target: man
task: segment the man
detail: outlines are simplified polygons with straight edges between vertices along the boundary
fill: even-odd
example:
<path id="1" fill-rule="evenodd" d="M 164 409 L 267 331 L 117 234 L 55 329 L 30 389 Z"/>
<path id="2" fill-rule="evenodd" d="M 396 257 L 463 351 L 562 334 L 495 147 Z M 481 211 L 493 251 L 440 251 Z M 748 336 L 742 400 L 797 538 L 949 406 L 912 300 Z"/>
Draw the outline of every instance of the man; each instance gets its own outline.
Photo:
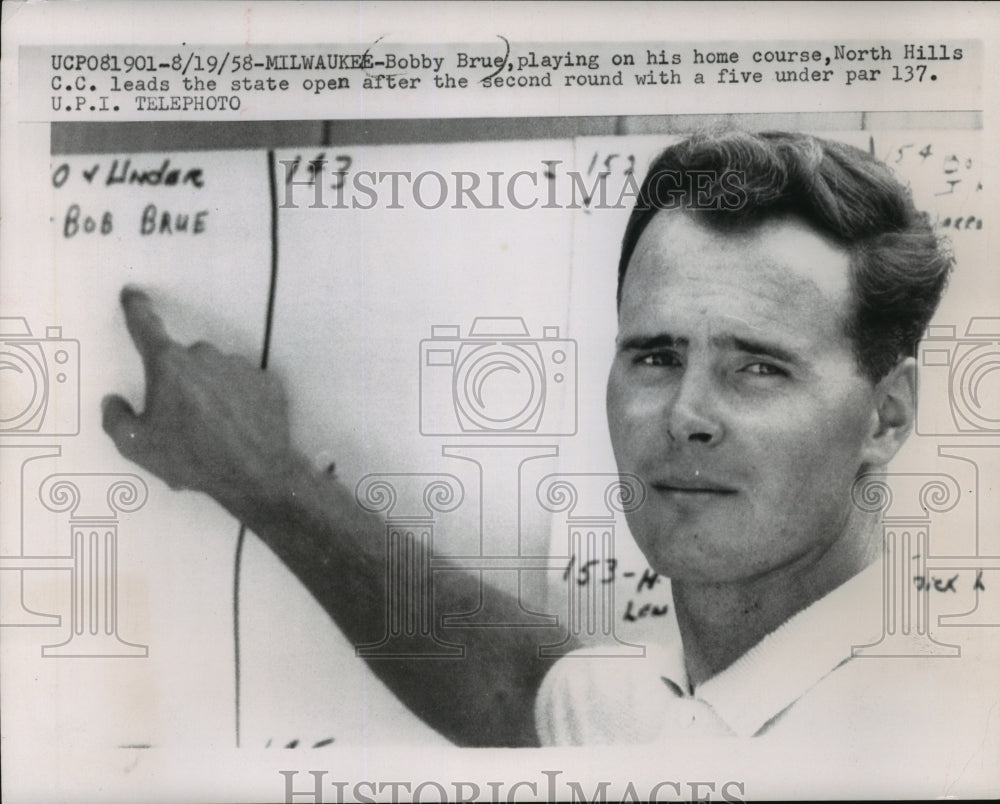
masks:
<path id="1" fill-rule="evenodd" d="M 823 612 L 853 599 L 849 589 L 881 553 L 880 532 L 852 505 L 851 490 L 858 476 L 884 466 L 903 444 L 913 422 L 914 347 L 936 307 L 950 266 L 927 221 L 887 169 L 856 149 L 803 136 L 729 134 L 688 140 L 665 150 L 646 178 L 625 235 L 619 273 L 619 337 L 608 385 L 608 417 L 619 470 L 640 476 L 649 490 L 646 504 L 630 516 L 630 528 L 653 569 L 670 577 L 682 647 L 656 665 L 633 663 L 623 684 L 610 683 L 600 663 L 570 657 L 553 667 L 537 657 L 537 645 L 553 638 L 541 629 L 476 629 L 440 635 L 466 644 L 468 654 L 460 661 L 372 660 L 372 668 L 416 714 L 460 745 L 503 745 L 668 738 L 674 726 L 712 734 L 762 734 L 820 700 L 844 660 L 842 643 L 781 693 L 747 710 L 757 691 L 740 687 L 740 678 L 757 682 L 792 650 L 816 653 L 807 636 L 825 622 Z M 386 599 L 382 523 L 358 509 L 349 490 L 314 469 L 290 444 L 284 392 L 273 377 L 202 342 L 186 349 L 171 341 L 144 293 L 127 288 L 122 295 L 127 324 L 145 364 L 147 408 L 138 416 L 119 396 L 105 399 L 104 425 L 122 453 L 177 487 L 205 491 L 256 532 L 291 569 L 354 643 L 377 641 Z M 438 609 L 472 610 L 479 598 L 478 578 L 451 571 L 434 576 Z M 826 715 L 835 704 L 819 703 L 812 710 Z"/>

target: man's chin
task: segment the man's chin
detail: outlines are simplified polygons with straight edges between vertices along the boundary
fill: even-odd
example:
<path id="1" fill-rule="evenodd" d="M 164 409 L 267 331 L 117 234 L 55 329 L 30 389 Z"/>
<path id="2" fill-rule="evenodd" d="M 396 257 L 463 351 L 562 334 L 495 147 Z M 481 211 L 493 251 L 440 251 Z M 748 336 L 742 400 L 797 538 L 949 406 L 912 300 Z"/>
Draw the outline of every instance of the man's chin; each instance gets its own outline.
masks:
<path id="1" fill-rule="evenodd" d="M 736 522 L 729 516 L 719 517 L 706 514 L 694 515 L 689 511 L 681 513 L 663 512 L 655 521 L 629 522 L 634 534 L 650 534 L 645 538 L 636 537 L 636 541 L 651 568 L 659 574 L 674 579 L 705 583 L 724 582 L 740 574 L 752 560 L 752 556 L 736 555 L 733 550 L 746 542 L 746 522 Z"/>

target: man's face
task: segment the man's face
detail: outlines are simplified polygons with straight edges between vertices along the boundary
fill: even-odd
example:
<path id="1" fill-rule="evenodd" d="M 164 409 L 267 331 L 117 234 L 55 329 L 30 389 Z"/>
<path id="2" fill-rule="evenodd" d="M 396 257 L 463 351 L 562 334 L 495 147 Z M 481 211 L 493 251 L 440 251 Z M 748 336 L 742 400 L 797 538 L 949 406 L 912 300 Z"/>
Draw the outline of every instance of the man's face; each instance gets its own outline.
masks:
<path id="1" fill-rule="evenodd" d="M 607 399 L 610 432 L 620 472 L 637 474 L 647 484 L 647 501 L 628 521 L 652 568 L 677 579 L 718 582 L 755 578 L 781 567 L 808 566 L 848 532 L 852 484 L 864 462 L 864 446 L 877 425 L 875 388 L 858 370 L 845 327 L 850 305 L 847 253 L 795 217 L 778 218 L 741 232 L 719 232 L 681 211 L 659 211 L 649 223 L 632 255 L 622 289 L 616 357 L 610 374 Z"/>

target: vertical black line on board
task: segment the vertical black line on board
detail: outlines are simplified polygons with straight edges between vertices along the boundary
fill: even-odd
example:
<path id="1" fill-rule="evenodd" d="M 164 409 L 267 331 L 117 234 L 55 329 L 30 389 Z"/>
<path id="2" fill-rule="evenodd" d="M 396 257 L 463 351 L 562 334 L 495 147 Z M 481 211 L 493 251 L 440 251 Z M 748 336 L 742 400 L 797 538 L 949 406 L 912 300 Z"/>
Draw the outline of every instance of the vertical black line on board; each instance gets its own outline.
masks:
<path id="1" fill-rule="evenodd" d="M 270 231 L 271 257 L 270 280 L 265 325 L 264 340 L 260 366 L 262 370 L 267 369 L 272 331 L 278 267 L 278 196 L 275 155 L 274 149 L 267 152 L 269 183 L 270 205 Z"/>
<path id="2" fill-rule="evenodd" d="M 268 150 L 267 155 L 270 207 L 270 274 L 264 333 L 260 364 L 262 371 L 267 369 L 271 339 L 276 291 L 278 264 L 278 205 L 274 150 Z M 241 523 L 238 534 L 234 562 L 233 601 L 234 667 L 235 738 L 236 748 L 240 748 L 241 702 L 241 666 L 240 643 L 240 582 L 242 555 L 246 537 L 246 526 Z"/>

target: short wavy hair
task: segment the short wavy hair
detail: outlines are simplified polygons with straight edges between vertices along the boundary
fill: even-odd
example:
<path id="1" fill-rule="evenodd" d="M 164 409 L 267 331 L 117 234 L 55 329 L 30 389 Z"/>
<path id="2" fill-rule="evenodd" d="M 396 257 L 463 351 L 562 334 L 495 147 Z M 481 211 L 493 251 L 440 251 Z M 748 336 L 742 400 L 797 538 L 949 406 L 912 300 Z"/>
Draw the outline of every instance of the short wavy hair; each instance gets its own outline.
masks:
<path id="1" fill-rule="evenodd" d="M 911 194 L 889 168 L 865 152 L 849 145 L 802 134 L 773 132 L 755 134 L 733 131 L 720 134 L 698 134 L 666 148 L 654 161 L 641 186 L 623 238 L 618 277 L 618 304 L 630 260 L 643 230 L 658 210 L 684 208 L 717 229 L 742 228 L 785 213 L 798 216 L 845 248 L 849 254 L 854 308 L 846 326 L 860 371 L 874 382 L 886 375 L 902 358 L 915 353 L 916 345 L 938 306 L 954 261 L 946 241 L 935 234 L 928 215 L 915 208 Z M 665 177 L 672 181 L 668 194 L 662 192 Z"/>

